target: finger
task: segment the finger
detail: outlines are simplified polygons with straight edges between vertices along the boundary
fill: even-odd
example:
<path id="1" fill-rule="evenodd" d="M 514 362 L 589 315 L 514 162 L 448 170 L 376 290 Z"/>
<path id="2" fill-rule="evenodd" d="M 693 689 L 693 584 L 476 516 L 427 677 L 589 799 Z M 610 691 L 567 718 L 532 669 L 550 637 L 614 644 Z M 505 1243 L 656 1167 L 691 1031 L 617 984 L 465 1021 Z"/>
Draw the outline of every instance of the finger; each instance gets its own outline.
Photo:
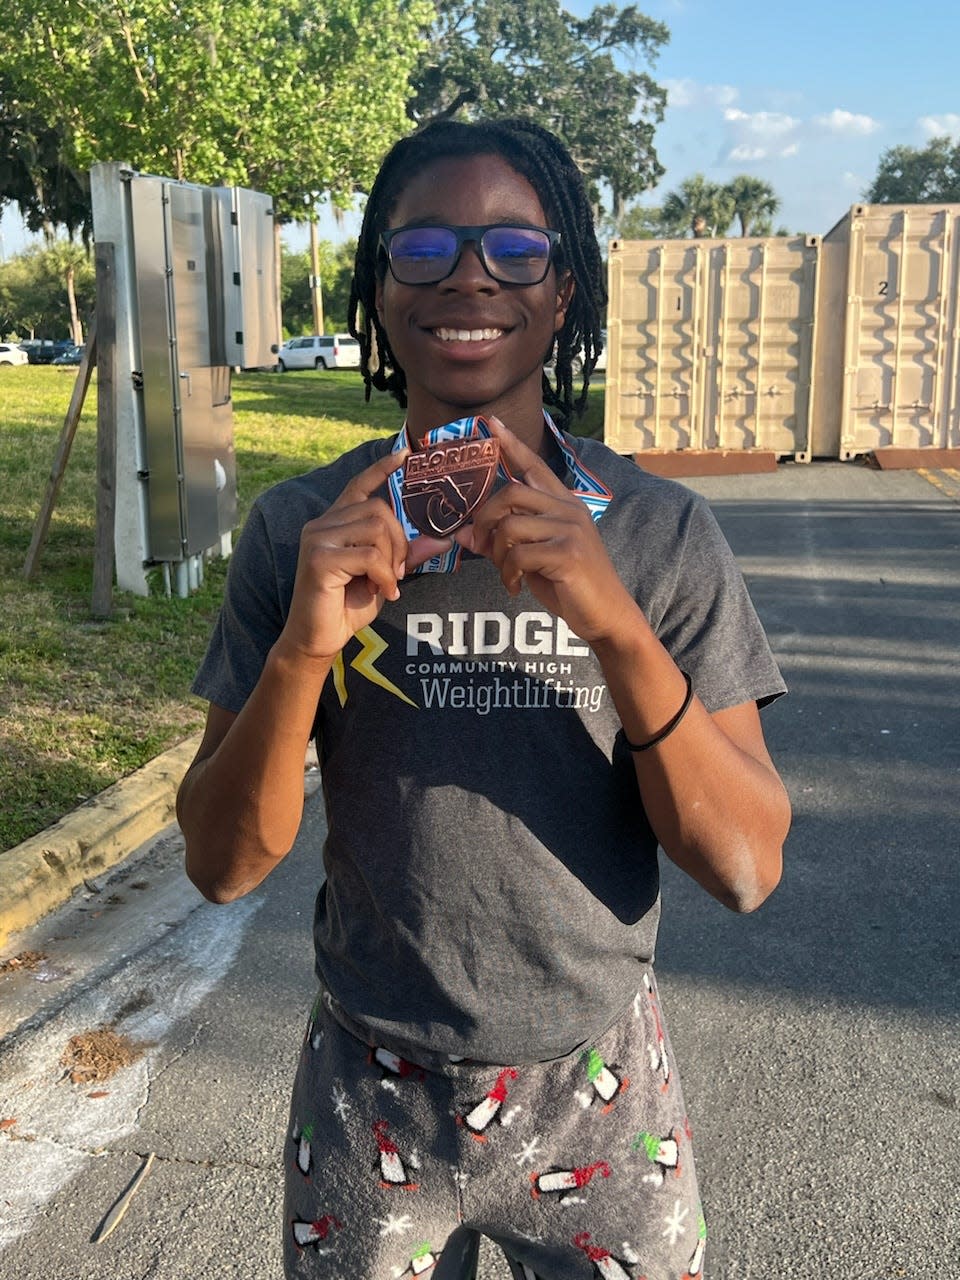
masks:
<path id="1" fill-rule="evenodd" d="M 487 553 L 495 564 L 501 564 L 511 548 L 524 545 L 536 545 L 549 542 L 567 541 L 570 530 L 569 525 L 562 521 L 558 521 L 532 516 L 528 517 L 514 515 L 499 523 L 491 532 Z"/>
<path id="2" fill-rule="evenodd" d="M 381 499 L 368 497 L 353 503 L 344 503 L 344 499 L 348 494 L 349 485 L 325 514 L 304 526 L 304 533 L 310 536 L 316 533 L 327 539 L 338 538 L 343 542 L 346 536 L 343 531 L 350 530 L 350 535 L 357 541 L 373 541 L 389 543 L 397 576 L 401 576 L 408 545 L 405 533 L 391 507 Z"/>
<path id="3" fill-rule="evenodd" d="M 340 585 L 347 587 L 349 578 L 355 581 L 366 580 L 370 590 L 381 595 L 386 599 L 393 601 L 399 599 L 400 593 L 397 575 L 390 560 L 382 555 L 378 548 L 370 546 L 349 546 L 336 548 L 324 564 L 324 571 L 340 577 Z"/>
<path id="4" fill-rule="evenodd" d="M 542 578 L 554 582 L 564 579 L 569 572 L 569 559 L 562 539 L 549 539 L 535 543 L 511 544 L 498 564 L 502 580 L 510 596 L 518 594 L 525 576 Z"/>
<path id="5" fill-rule="evenodd" d="M 375 494 L 386 482 L 391 473 L 402 466 L 410 452 L 409 447 L 396 452 L 389 452 L 366 468 L 351 480 L 345 487 L 333 505 L 338 506 L 363 501 Z"/>
<path id="6" fill-rule="evenodd" d="M 534 489 L 521 482 L 515 482 L 499 490 L 475 515 L 469 549 L 488 556 L 490 543 L 495 531 L 506 521 L 523 518 L 576 525 L 585 509 L 580 501 L 563 488 L 559 493 L 548 493 Z M 536 538 L 541 535 L 531 532 L 529 536 Z"/>
<path id="7" fill-rule="evenodd" d="M 436 556 L 443 555 L 450 550 L 454 544 L 452 538 L 434 538 L 427 535 L 421 535 L 407 544 L 405 564 L 404 568 L 407 574 L 411 573 L 422 564 Z"/>
<path id="8" fill-rule="evenodd" d="M 564 494 L 568 492 L 562 480 L 553 473 L 546 461 L 515 436 L 498 417 L 492 417 L 488 419 L 492 433 L 499 442 L 504 460 L 513 477 L 534 488 L 549 493 Z"/>
<path id="9" fill-rule="evenodd" d="M 318 520 L 305 526 L 302 536 L 303 544 L 309 546 L 315 543 L 322 547 L 372 546 L 377 548 L 384 557 L 395 565 L 402 565 L 406 552 L 407 543 L 398 523 L 384 503 L 369 502 L 337 512 L 332 510 Z"/>
<path id="10" fill-rule="evenodd" d="M 325 589 L 332 584 L 342 588 L 350 577 L 367 577 L 388 599 L 395 600 L 399 594 L 397 573 L 391 542 L 357 535 L 354 527 L 349 526 L 330 537 L 331 531 L 325 530 L 307 539 L 301 550 L 301 566 L 303 571 L 318 589 Z"/>

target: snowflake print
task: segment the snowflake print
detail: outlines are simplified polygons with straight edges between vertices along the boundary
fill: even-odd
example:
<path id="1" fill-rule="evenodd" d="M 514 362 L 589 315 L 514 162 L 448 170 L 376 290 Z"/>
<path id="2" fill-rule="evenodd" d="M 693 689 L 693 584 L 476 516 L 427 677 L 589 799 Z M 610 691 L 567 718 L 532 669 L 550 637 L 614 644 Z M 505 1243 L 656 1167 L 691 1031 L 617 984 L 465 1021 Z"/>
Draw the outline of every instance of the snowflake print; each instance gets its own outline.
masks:
<path id="1" fill-rule="evenodd" d="M 675 1199 L 673 1213 L 664 1217 L 665 1227 L 661 1235 L 669 1238 L 669 1243 L 674 1246 L 680 1237 L 686 1233 L 686 1227 L 683 1220 L 689 1215 L 689 1207 L 681 1208 L 681 1199 Z"/>
<path id="2" fill-rule="evenodd" d="M 331 1095 L 334 1106 L 334 1112 L 344 1124 L 347 1120 L 351 1108 L 346 1091 L 341 1085 L 334 1083 Z"/>
<path id="3" fill-rule="evenodd" d="M 540 1148 L 540 1137 L 536 1134 L 530 1141 L 523 1144 L 520 1151 L 513 1153 L 513 1157 L 520 1167 L 528 1162 L 533 1164 L 536 1156 Z"/>
<path id="4" fill-rule="evenodd" d="M 521 1105 L 515 1105 L 501 1115 L 500 1124 L 505 1127 L 509 1127 L 515 1118 L 522 1110 Z"/>
<path id="5" fill-rule="evenodd" d="M 413 1229 L 413 1221 L 409 1214 L 398 1215 L 388 1214 L 387 1219 L 378 1219 L 377 1223 L 380 1228 L 379 1236 L 383 1237 L 394 1234 L 403 1234 Z"/>

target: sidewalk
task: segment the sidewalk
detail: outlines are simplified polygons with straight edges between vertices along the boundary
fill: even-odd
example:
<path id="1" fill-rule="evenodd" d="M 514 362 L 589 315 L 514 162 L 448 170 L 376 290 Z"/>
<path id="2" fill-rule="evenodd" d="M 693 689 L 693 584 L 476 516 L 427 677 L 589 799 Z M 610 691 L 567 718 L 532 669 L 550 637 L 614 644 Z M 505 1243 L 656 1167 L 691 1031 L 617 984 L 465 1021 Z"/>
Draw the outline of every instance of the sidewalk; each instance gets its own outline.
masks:
<path id="1" fill-rule="evenodd" d="M 175 799 L 178 786 L 198 748 L 202 735 L 195 734 L 81 805 L 48 828 L 0 855 L 0 948 L 6 947 L 11 935 L 36 923 L 46 914 L 68 901 L 83 883 L 108 871 L 175 820 Z"/>

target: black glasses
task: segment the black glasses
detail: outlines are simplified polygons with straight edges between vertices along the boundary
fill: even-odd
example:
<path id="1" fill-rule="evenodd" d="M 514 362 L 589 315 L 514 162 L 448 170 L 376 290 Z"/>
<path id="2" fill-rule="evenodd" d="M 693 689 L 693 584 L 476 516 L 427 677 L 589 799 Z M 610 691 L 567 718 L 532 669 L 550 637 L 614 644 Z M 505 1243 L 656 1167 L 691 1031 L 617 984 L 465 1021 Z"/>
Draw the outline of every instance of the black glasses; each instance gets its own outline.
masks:
<path id="1" fill-rule="evenodd" d="M 533 285 L 544 281 L 560 240 L 560 232 L 527 224 L 471 226 L 450 226 L 434 224 L 420 224 L 391 229 L 380 234 L 380 245 L 386 254 L 392 275 L 399 283 L 413 285 L 437 283 L 451 275 L 457 266 L 465 243 L 475 243 L 484 270 L 496 281 L 508 284 Z"/>

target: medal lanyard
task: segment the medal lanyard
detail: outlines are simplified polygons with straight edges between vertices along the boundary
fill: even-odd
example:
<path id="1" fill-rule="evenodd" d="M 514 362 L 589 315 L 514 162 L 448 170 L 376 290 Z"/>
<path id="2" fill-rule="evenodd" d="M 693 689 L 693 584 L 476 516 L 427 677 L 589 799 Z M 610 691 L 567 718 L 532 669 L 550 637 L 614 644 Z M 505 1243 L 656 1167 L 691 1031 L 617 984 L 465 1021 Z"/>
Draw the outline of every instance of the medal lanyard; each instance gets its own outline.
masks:
<path id="1" fill-rule="evenodd" d="M 571 489 L 583 501 L 595 522 L 599 521 L 613 497 L 612 492 L 594 474 L 584 467 L 574 450 L 568 444 L 548 413 L 544 410 L 545 425 L 553 437 L 563 457 Z M 428 446 L 453 440 L 492 436 L 484 422 L 479 417 L 465 417 L 428 431 L 421 444 Z M 388 479 L 388 489 L 393 509 L 408 539 L 413 540 L 420 532 L 410 521 L 403 508 L 402 499 L 403 467 L 391 473 Z M 434 557 L 414 570 L 414 574 L 433 572 L 456 572 L 460 567 L 462 548 L 456 543 L 449 551 Z M 408 427 L 405 423 L 390 451 L 396 453 L 412 446 Z M 501 459 L 497 474 L 506 481 L 514 480 Z"/>

